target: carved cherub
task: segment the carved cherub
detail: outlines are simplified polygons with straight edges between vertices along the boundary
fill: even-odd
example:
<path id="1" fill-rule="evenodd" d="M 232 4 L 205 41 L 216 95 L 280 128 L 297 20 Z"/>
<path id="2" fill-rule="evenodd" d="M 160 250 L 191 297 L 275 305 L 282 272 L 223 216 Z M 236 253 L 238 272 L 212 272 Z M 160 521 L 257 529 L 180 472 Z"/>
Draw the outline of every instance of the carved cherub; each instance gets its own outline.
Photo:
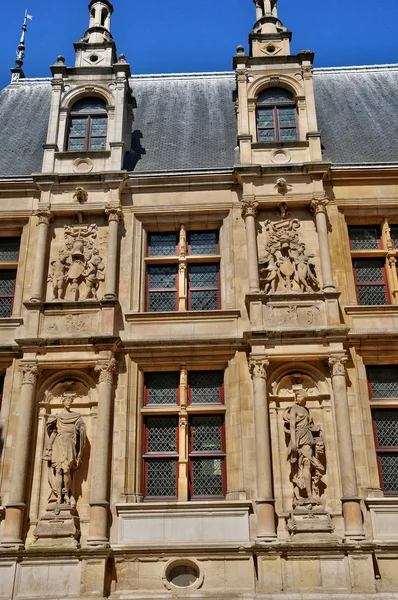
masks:
<path id="1" fill-rule="evenodd" d="M 52 300 L 60 299 L 64 299 L 65 287 L 65 283 L 67 267 L 67 261 L 69 254 L 62 250 L 60 250 L 57 259 L 51 262 L 51 271 L 48 280 L 52 282 L 53 295 Z"/>
<path id="2" fill-rule="evenodd" d="M 90 259 L 88 261 L 87 266 L 82 275 L 85 277 L 86 289 L 86 299 L 93 297 L 93 298 L 97 298 L 97 291 L 99 287 L 99 282 L 105 279 L 104 273 L 105 267 L 103 263 L 102 259 L 99 255 L 99 250 L 96 248 L 94 248 L 91 255 Z"/>

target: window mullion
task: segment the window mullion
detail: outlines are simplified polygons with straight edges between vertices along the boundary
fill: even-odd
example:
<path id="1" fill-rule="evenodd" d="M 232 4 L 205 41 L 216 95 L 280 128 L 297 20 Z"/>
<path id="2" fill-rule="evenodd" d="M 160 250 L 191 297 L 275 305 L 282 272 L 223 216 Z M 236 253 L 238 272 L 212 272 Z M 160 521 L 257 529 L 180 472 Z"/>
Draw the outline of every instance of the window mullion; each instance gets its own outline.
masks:
<path id="1" fill-rule="evenodd" d="M 85 145 L 85 149 L 88 150 L 86 151 L 91 150 L 91 117 L 90 114 L 87 118 L 86 130 Z"/>
<path id="2" fill-rule="evenodd" d="M 180 401 L 179 424 L 179 451 L 178 474 L 178 501 L 186 501 L 189 499 L 188 480 L 188 423 L 187 406 L 188 398 L 187 375 L 187 370 L 185 366 L 182 366 L 180 372 L 179 395 Z"/>

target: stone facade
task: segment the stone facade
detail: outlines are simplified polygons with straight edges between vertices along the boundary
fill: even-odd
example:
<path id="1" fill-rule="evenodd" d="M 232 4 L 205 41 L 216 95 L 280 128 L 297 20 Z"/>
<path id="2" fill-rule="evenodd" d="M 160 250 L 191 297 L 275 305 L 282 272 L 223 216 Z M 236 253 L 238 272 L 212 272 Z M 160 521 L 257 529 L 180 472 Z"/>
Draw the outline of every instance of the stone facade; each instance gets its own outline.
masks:
<path id="1" fill-rule="evenodd" d="M 165 598 L 291 599 L 398 598 L 398 496 L 382 490 L 370 409 L 397 409 L 393 395 L 380 401 L 369 396 L 367 366 L 397 366 L 398 282 L 396 272 L 397 186 L 394 166 L 340 167 L 323 160 L 313 87 L 312 52 L 290 55 L 290 33 L 277 18 L 277 0 L 255 0 L 257 21 L 251 34 L 249 55 L 239 46 L 235 55 L 237 124 L 240 159 L 232 170 L 137 174 L 123 169 L 135 106 L 128 65 L 123 55 L 118 58 L 109 25 L 113 8 L 108 0 L 91 0 L 89 29 L 76 45 L 76 66 L 67 68 L 61 56 L 52 68 L 52 94 L 42 171 L 26 178 L 0 179 L 0 228 L 4 241 L 20 238 L 18 259 L 2 258 L 0 268 L 16 271 L 11 313 L 0 320 L 0 364 L 4 379 L 1 414 L 0 600 L 107 598 L 117 600 Z M 256 112 L 261 91 L 277 87 L 296 97 L 296 140 L 260 143 Z M 101 98 L 107 105 L 106 148 L 72 150 L 74 108 L 89 98 Z M 388 303 L 359 303 L 352 260 L 384 260 Z M 222 402 L 193 400 L 192 373 L 208 374 L 222 372 Z M 381 244 L 371 251 L 350 249 L 349 226 L 379 227 Z M 150 479 L 151 459 L 168 469 L 175 464 L 175 494 L 148 492 L 162 480 Z M 221 445 L 214 451 L 214 439 L 195 454 L 195 440 L 200 423 L 223 423 Z M 176 431 L 174 454 L 161 449 L 151 455 L 150 439 L 159 444 L 164 433 L 150 426 L 170 417 Z M 207 480 L 223 486 L 219 493 L 197 492 L 195 463 L 212 460 Z M 168 373 L 176 376 L 179 401 L 166 406 L 170 386 L 147 383 L 154 373 L 162 383 Z M 193 253 L 193 233 L 213 233 L 218 247 Z M 203 264 L 219 277 L 215 285 L 194 284 L 195 266 Z M 86 141 L 100 139 L 94 113 L 83 113 Z M 157 310 L 151 303 L 155 293 L 173 294 L 173 309 Z M 175 285 L 152 285 L 151 274 L 175 272 Z M 148 400 L 151 389 L 162 389 L 163 399 Z M 155 237 L 167 250 L 154 252 Z M 13 73 L 13 86 L 23 85 Z"/>

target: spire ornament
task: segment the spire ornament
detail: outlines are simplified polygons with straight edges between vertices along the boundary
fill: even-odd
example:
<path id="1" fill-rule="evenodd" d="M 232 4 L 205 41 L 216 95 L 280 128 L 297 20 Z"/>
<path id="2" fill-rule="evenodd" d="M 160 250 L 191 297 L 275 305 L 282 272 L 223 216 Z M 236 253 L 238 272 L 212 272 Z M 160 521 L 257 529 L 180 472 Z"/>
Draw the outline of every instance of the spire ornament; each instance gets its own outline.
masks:
<path id="1" fill-rule="evenodd" d="M 34 18 L 30 15 L 26 9 L 25 11 L 24 19 L 22 27 L 22 33 L 19 44 L 17 48 L 15 66 L 16 67 L 11 69 L 12 76 L 11 81 L 13 83 L 18 82 L 22 78 L 26 78 L 22 68 L 23 66 L 23 61 L 25 57 L 25 40 L 27 28 L 27 20 L 31 20 Z"/>

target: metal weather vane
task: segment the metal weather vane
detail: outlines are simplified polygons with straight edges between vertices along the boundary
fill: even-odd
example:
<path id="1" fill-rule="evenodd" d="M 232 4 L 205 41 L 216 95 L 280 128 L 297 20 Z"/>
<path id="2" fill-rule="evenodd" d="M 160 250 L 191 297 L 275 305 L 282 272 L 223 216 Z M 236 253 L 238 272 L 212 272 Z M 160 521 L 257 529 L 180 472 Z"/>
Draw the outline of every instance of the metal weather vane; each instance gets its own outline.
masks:
<path id="1" fill-rule="evenodd" d="M 25 11 L 24 19 L 22 27 L 22 33 L 19 44 L 17 48 L 15 66 L 16 64 L 16 69 L 11 69 L 12 73 L 12 82 L 17 81 L 24 76 L 22 69 L 24 57 L 25 57 L 25 40 L 27 28 L 27 21 L 34 18 L 30 15 L 26 9 Z"/>

